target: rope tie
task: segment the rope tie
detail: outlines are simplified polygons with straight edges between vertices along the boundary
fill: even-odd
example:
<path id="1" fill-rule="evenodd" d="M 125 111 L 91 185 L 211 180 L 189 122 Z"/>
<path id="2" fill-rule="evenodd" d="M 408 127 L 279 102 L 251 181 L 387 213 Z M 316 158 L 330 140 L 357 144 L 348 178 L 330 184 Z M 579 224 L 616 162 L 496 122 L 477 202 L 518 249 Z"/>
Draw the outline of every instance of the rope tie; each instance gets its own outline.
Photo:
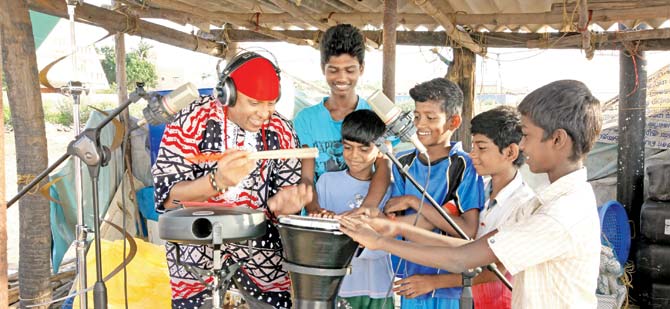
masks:
<path id="1" fill-rule="evenodd" d="M 28 174 L 21 174 L 17 175 L 17 186 L 26 185 L 32 182 L 36 177 L 36 175 Z M 34 186 L 28 193 L 30 194 L 34 194 L 38 192 L 39 188 L 38 186 Z"/>
<path id="2" fill-rule="evenodd" d="M 195 33 L 193 34 L 192 34 L 195 39 L 195 46 L 193 50 L 193 51 L 197 51 L 199 47 L 199 35 L 198 37 Z"/>
<path id="3" fill-rule="evenodd" d="M 124 6 L 122 6 L 114 9 L 114 11 L 118 12 L 120 14 L 124 15 L 126 18 L 126 25 L 124 29 L 119 32 L 124 33 L 126 33 L 130 35 L 132 35 L 136 34 L 136 33 L 139 28 L 137 20 L 137 17 L 134 16 L 130 16 L 132 15 L 128 13 L 128 8 Z"/>
<path id="4" fill-rule="evenodd" d="M 255 31 L 259 31 L 260 27 L 260 16 L 261 12 L 257 12 L 254 14 L 255 24 Z"/>

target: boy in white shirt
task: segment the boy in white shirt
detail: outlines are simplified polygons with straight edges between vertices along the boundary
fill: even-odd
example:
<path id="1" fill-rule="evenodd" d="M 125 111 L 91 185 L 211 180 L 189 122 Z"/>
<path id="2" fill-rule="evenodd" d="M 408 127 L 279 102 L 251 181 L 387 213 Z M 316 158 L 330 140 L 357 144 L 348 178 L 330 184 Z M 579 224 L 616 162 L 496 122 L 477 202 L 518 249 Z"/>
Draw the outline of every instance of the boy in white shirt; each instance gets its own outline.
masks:
<path id="1" fill-rule="evenodd" d="M 523 181 L 522 176 L 518 169 L 525 162 L 525 157 L 519 147 L 522 137 L 521 116 L 513 106 L 501 106 L 479 114 L 471 120 L 471 130 L 473 145 L 470 154 L 474 167 L 479 175 L 491 177 L 485 189 L 487 196 L 484 207 L 479 215 L 479 224 L 476 235 L 476 239 L 482 237 L 505 223 L 513 212 L 519 207 L 524 207 L 534 196 L 533 190 Z M 490 308 L 511 308 L 512 293 L 493 273 L 486 270 L 473 279 L 473 295 L 475 308 L 481 309 Z M 413 288 L 429 291 L 440 288 L 462 287 L 462 274 L 442 274 Z M 409 278 L 397 282 L 403 286 L 419 285 L 419 282 L 410 282 Z M 505 274 L 504 266 L 498 262 L 498 269 Z M 506 272 L 506 278 L 512 283 L 512 276 Z"/>

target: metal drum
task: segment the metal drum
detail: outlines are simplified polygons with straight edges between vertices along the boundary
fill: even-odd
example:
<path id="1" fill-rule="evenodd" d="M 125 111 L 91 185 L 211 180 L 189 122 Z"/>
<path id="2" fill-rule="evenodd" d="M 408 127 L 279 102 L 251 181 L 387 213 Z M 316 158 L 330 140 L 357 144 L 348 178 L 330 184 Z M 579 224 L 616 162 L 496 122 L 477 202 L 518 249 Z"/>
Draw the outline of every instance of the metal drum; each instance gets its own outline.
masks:
<path id="1" fill-rule="evenodd" d="M 358 245 L 348 236 L 339 231 L 339 221 L 332 219 L 328 219 L 294 216 L 279 217 L 278 229 L 282 240 L 284 257 L 284 268 L 289 272 L 292 283 L 292 292 L 293 304 L 295 308 L 336 308 L 337 296 L 343 277 L 351 271 L 349 266 Z"/>
<path id="2" fill-rule="evenodd" d="M 266 217 L 264 212 L 242 207 L 188 207 L 167 212 L 159 216 L 159 238 L 171 242 L 185 244 L 205 244 L 237 242 L 262 236 L 266 231 Z M 220 227 L 221 235 L 220 239 L 213 239 L 214 227 Z"/>

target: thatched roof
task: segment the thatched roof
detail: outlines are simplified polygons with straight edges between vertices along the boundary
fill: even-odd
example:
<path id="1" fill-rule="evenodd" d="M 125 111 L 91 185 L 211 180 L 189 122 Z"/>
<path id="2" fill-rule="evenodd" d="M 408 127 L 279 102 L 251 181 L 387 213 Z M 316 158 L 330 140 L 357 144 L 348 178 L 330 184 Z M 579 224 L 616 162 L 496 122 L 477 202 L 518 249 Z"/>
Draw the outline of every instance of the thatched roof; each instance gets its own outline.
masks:
<path id="1" fill-rule="evenodd" d="M 200 29 L 194 43 L 220 42 L 225 45 L 232 42 L 277 40 L 304 45 L 315 45 L 322 31 L 335 24 L 349 23 L 364 29 L 369 46 L 377 48 L 382 42 L 382 29 L 385 5 L 396 2 L 397 44 L 462 46 L 483 55 L 488 47 L 559 48 L 582 48 L 591 52 L 596 49 L 620 49 L 625 42 L 644 41 L 635 48 L 644 49 L 669 49 L 670 29 L 660 28 L 670 17 L 670 0 L 443 0 L 362 0 L 258 0 L 250 1 L 228 0 L 118 0 L 121 6 L 96 15 L 116 16 L 115 27 L 100 22 L 100 17 L 92 17 L 87 21 L 115 31 L 141 33 L 140 19 L 159 18 L 182 24 L 192 24 Z M 30 8 L 52 14 L 61 5 L 44 0 L 32 0 Z M 616 22 L 632 29 L 642 24 L 644 30 L 622 32 L 612 28 Z"/>

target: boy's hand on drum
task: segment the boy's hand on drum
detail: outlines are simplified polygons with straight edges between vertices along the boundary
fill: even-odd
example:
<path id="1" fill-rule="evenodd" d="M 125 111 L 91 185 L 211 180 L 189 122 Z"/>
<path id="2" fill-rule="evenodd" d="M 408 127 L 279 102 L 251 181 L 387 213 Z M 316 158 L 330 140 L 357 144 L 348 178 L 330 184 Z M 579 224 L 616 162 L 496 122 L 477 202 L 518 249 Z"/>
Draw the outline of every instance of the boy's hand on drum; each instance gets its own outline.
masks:
<path id="1" fill-rule="evenodd" d="M 340 214 L 340 216 L 361 217 L 359 216 L 378 217 L 382 217 L 385 215 L 377 208 L 372 208 L 360 207 Z"/>
<path id="2" fill-rule="evenodd" d="M 386 204 L 384 208 L 384 212 L 385 214 L 401 211 L 408 209 L 417 209 L 419 206 L 419 200 L 416 196 L 410 195 L 403 195 L 405 196 L 400 196 L 389 199 Z"/>
<path id="3" fill-rule="evenodd" d="M 415 298 L 422 295 L 426 294 L 435 290 L 435 280 L 440 277 L 433 275 L 414 275 L 407 278 L 400 280 L 394 282 L 394 287 L 393 291 L 399 295 L 408 298 Z"/>
<path id="4" fill-rule="evenodd" d="M 312 200 L 313 196 L 311 188 L 305 184 L 299 184 L 299 185 L 281 188 L 279 192 L 268 200 L 268 208 L 277 215 L 283 215 L 294 214 L 300 212 L 302 208 Z"/>
<path id="5" fill-rule="evenodd" d="M 224 187 L 231 187 L 235 186 L 248 176 L 255 167 L 257 162 L 248 159 L 249 152 L 241 150 L 231 149 L 226 151 L 221 159 L 217 161 L 217 169 L 215 177 L 218 184 Z"/>
<path id="6" fill-rule="evenodd" d="M 382 236 L 374 230 L 371 226 L 364 222 L 360 219 L 351 217 L 339 217 L 340 226 L 340 230 L 349 236 L 355 241 L 359 243 L 362 246 L 372 250 L 380 249 L 379 241 Z"/>
<path id="7" fill-rule="evenodd" d="M 331 219 L 335 218 L 336 214 L 333 212 L 329 210 L 321 208 L 317 209 L 319 210 L 309 212 L 308 215 L 310 217 L 323 218 L 327 218 Z"/>

